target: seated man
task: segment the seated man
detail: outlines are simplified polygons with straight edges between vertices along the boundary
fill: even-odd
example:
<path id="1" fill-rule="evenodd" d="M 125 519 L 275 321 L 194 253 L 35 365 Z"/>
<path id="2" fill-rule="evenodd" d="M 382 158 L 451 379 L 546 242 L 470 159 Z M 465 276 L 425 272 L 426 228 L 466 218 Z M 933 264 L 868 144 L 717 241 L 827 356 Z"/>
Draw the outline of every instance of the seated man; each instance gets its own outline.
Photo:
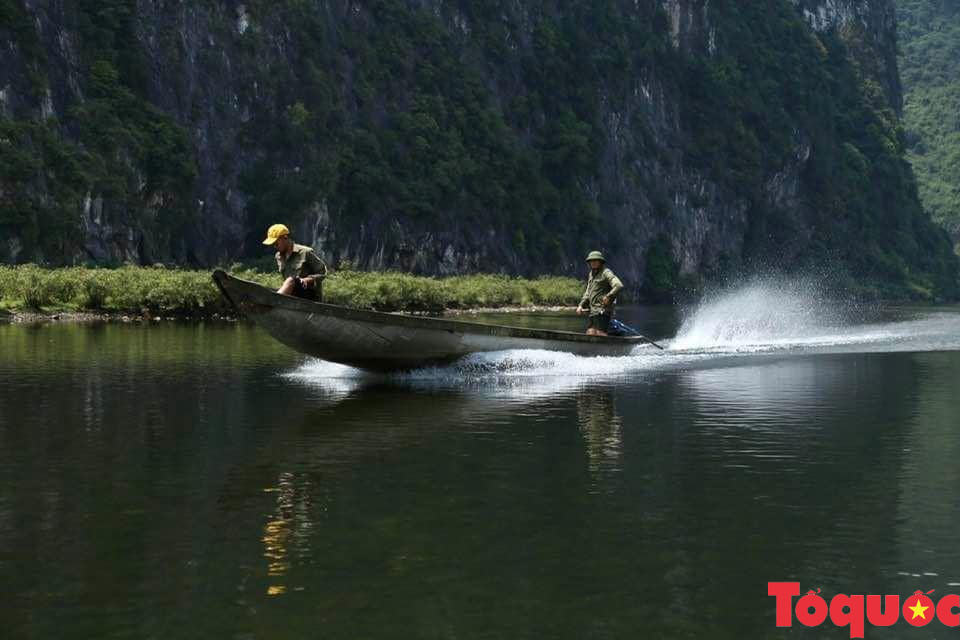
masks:
<path id="1" fill-rule="evenodd" d="M 577 308 L 577 314 L 589 313 L 588 327 L 586 333 L 590 335 L 606 336 L 613 316 L 614 305 L 617 295 L 623 288 L 622 282 L 610 269 L 605 267 L 605 259 L 601 252 L 592 250 L 586 259 L 590 269 L 586 289 L 582 299 Z"/>
<path id="2" fill-rule="evenodd" d="M 277 292 L 283 294 L 322 302 L 322 280 L 327 276 L 327 266 L 315 253 L 312 248 L 294 243 L 290 237 L 289 229 L 284 224 L 275 224 L 268 229 L 267 238 L 263 241 L 263 245 L 275 245 L 277 251 L 276 258 L 278 269 L 285 280 Z"/>

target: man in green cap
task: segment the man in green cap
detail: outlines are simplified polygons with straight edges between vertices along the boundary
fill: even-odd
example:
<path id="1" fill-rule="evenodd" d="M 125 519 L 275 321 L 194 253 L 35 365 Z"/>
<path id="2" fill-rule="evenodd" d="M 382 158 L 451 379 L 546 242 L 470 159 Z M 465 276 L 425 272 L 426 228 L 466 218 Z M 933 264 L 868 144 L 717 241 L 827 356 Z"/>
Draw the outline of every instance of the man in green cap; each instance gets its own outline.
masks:
<path id="1" fill-rule="evenodd" d="M 284 280 L 277 293 L 318 301 L 322 301 L 322 282 L 327 274 L 327 266 L 315 253 L 311 247 L 297 244 L 291 239 L 289 230 L 284 224 L 275 224 L 268 229 L 267 238 L 263 241 L 264 245 L 275 246 L 278 269 Z"/>
<path id="2" fill-rule="evenodd" d="M 607 336 L 617 294 L 623 289 L 623 285 L 619 278 L 606 266 L 606 262 L 602 253 L 598 251 L 593 251 L 588 254 L 586 260 L 590 268 L 586 289 L 577 309 L 577 314 L 584 314 L 589 312 L 587 335 Z"/>

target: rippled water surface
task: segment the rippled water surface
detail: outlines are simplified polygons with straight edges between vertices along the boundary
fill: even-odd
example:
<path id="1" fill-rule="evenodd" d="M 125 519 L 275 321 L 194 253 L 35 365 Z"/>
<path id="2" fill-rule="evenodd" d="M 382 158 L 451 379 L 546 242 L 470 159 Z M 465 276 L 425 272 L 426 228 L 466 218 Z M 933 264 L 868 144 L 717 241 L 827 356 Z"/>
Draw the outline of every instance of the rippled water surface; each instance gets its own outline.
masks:
<path id="1" fill-rule="evenodd" d="M 582 358 L 546 352 L 506 352 L 472 357 L 454 366 L 383 377 L 300 357 L 246 324 L 184 325 L 0 326 L 0 628 L 12 638 L 471 638 L 848 637 L 837 628 L 776 630 L 767 581 L 793 581 L 831 593 L 960 593 L 960 311 L 958 307 L 822 309 L 799 293 L 747 289 L 709 300 L 695 310 L 625 309 L 622 317 L 664 341 L 666 352 L 643 347 L 631 358 Z M 495 316 L 476 320 L 573 329 L 583 321 L 563 316 Z M 867 637 L 943 637 L 945 626 L 916 630 L 903 624 Z"/>

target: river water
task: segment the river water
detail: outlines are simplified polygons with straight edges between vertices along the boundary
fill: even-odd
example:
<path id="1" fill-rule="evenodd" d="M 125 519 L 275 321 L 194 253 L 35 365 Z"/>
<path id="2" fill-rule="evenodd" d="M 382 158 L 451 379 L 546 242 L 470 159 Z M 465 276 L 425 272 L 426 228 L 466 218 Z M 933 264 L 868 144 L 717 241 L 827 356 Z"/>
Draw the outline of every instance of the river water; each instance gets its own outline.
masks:
<path id="1" fill-rule="evenodd" d="M 665 341 L 666 352 L 647 347 L 626 358 L 584 358 L 541 352 L 507 352 L 473 357 L 458 365 L 384 377 L 300 357 L 245 323 L 0 326 L 0 627 L 5 638 L 662 638 L 849 637 L 838 628 L 777 630 L 767 581 L 797 581 L 806 589 L 863 594 L 960 593 L 960 307 L 839 307 L 782 287 L 752 286 L 720 294 L 691 309 L 630 308 L 620 316 Z M 579 328 L 579 318 L 517 314 L 476 320 Z M 913 629 L 902 622 L 890 629 L 867 629 L 867 637 L 944 637 L 946 626 Z"/>

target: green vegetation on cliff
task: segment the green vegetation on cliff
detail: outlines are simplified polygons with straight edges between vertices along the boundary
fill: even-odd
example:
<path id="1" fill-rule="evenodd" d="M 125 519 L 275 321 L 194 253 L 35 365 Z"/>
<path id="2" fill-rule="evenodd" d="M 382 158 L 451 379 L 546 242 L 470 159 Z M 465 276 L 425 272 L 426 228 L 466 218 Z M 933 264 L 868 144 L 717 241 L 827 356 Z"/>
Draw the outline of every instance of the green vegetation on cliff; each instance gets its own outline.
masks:
<path id="1" fill-rule="evenodd" d="M 30 76 L 35 107 L 0 117 L 0 231 L 25 245 L 15 261 L 118 263 L 130 259 L 201 264 L 259 255 L 262 229 L 279 218 L 306 226 L 329 214 L 326 250 L 334 257 L 401 267 L 420 254 L 420 270 L 435 272 L 447 248 L 475 258 L 457 264 L 516 273 L 574 273 L 586 247 L 630 258 L 634 285 L 662 298 L 695 273 L 681 273 L 681 251 L 706 275 L 759 262 L 787 270 L 831 263 L 845 284 L 883 296 L 957 296 L 958 263 L 945 236 L 921 209 L 905 151 L 905 138 L 882 73 L 873 63 L 879 44 L 858 20 L 831 31 L 813 32 L 798 8 L 818 1 L 709 2 L 698 43 L 678 46 L 661 2 L 553 0 L 532 5 L 499 0 L 424 3 L 405 0 L 373 0 L 362 5 L 333 2 L 324 10 L 302 0 L 253 0 L 240 7 L 214 0 L 196 3 L 196 22 L 208 31 L 195 38 L 172 14 L 139 15 L 136 0 L 81 0 L 66 7 L 64 28 L 77 39 L 81 101 L 59 86 L 66 105 L 57 118 L 37 119 L 55 74 L 45 42 L 32 28 L 24 0 L 0 0 L 0 34 L 18 42 L 23 77 Z M 222 201 L 241 201 L 242 210 L 217 228 L 210 224 L 197 190 L 223 180 Z M 165 68 L 203 70 L 195 79 L 217 84 L 216 74 L 238 74 L 215 95 L 163 81 Z M 748 227 L 715 247 L 694 238 L 722 227 L 744 210 Z M 237 128 L 218 158 L 198 161 L 221 121 Z M 108 256 L 92 253 L 85 236 L 112 233 L 108 243 L 121 249 Z M 448 240 L 439 250 L 428 241 L 441 235 Z"/>
<path id="2" fill-rule="evenodd" d="M 192 212 L 188 205 L 196 176 L 192 145 L 186 130 L 148 101 L 143 94 L 146 72 L 135 35 L 136 3 L 132 0 L 82 0 L 66 5 L 81 46 L 79 61 L 85 100 L 69 105 L 61 117 L 32 118 L 30 112 L 0 118 L 0 234 L 17 237 L 27 248 L 24 259 L 43 254 L 56 264 L 76 254 L 83 243 L 82 213 L 95 206 L 93 214 L 109 227 L 129 225 L 143 230 L 143 244 L 128 248 L 150 260 L 171 254 L 171 238 L 183 232 Z M 35 100 L 45 101 L 52 81 L 43 73 L 48 60 L 21 0 L 0 0 L 0 36 L 12 32 L 21 48 Z"/>
<path id="3" fill-rule="evenodd" d="M 904 157 L 904 133 L 873 61 L 878 54 L 863 24 L 853 22 L 838 30 L 813 33 L 790 3 L 739 3 L 714 12 L 718 33 L 718 56 L 690 61 L 683 76 L 688 94 L 684 104 L 695 135 L 690 156 L 751 203 L 746 253 L 775 264 L 779 256 L 790 256 L 793 268 L 811 268 L 827 263 L 843 265 L 838 277 L 849 280 L 849 287 L 880 296 L 908 295 L 925 298 L 935 294 L 958 295 L 957 264 L 945 235 L 933 225 L 918 202 L 914 177 Z M 799 204 L 800 215 L 756 196 L 771 167 L 787 168 L 806 152 L 810 155 L 803 169 L 804 201 Z"/>
<path id="4" fill-rule="evenodd" d="M 904 119 L 907 130 L 908 156 L 916 172 L 921 200 L 933 217 L 947 228 L 960 252 L 960 4 L 939 0 L 901 0 L 897 3 L 902 51 L 900 63 L 905 93 Z"/>
<path id="5" fill-rule="evenodd" d="M 251 197 L 251 248 L 262 228 L 274 220 L 277 210 L 298 211 L 325 200 L 347 234 L 363 224 L 383 228 L 396 218 L 423 229 L 456 229 L 465 237 L 481 237 L 491 228 L 511 244 L 496 251 L 500 255 L 521 254 L 526 262 L 552 268 L 582 253 L 582 247 L 599 242 L 613 251 L 628 247 L 622 238 L 609 238 L 599 205 L 584 187 L 601 181 L 604 140 L 602 109 L 624 110 L 633 78 L 669 53 L 669 37 L 664 16 L 648 7 L 626 13 L 617 2 L 564 3 L 530 9 L 531 26 L 529 51 L 508 43 L 524 40 L 523 26 L 502 20 L 514 10 L 504 1 L 443 4 L 443 16 L 403 0 L 373 0 L 367 8 L 370 24 L 344 18 L 334 39 L 322 15 L 300 2 L 252 3 L 249 8 L 257 25 L 278 17 L 288 26 L 296 49 L 310 53 L 279 67 L 264 69 L 258 79 L 276 99 L 247 125 L 249 142 L 265 148 L 261 159 L 244 173 L 241 185 Z M 268 32 L 251 29 L 251 46 L 259 51 Z M 469 25 L 469 36 L 448 27 L 458 17 Z"/>
<path id="6" fill-rule="evenodd" d="M 876 54 L 862 25 L 850 24 L 845 31 L 814 34 L 791 2 L 712 4 L 709 18 L 717 44 L 716 55 L 683 55 L 671 46 L 667 19 L 657 5 L 626 12 L 617 2 L 563 3 L 558 11 L 532 11 L 532 56 L 512 54 L 502 44 L 522 36 L 496 18 L 510 13 L 505 3 L 464 7 L 472 45 L 485 64 L 475 64 L 440 18 L 400 0 L 378 0 L 370 7 L 378 28 L 362 33 L 345 32 L 341 52 L 331 48 L 317 16 L 298 2 L 285 5 L 299 49 L 326 53 L 322 68 L 335 69 L 349 58 L 353 82 L 338 90 L 310 57 L 261 79 L 274 84 L 282 118 L 253 120 L 251 130 L 272 132 L 266 155 L 244 181 L 254 215 L 251 247 L 278 210 L 301 210 L 322 199 L 345 216 L 341 225 L 402 216 L 443 228 L 464 217 L 479 228 L 512 229 L 513 248 L 537 264 L 556 264 L 576 254 L 575 246 L 601 244 L 615 254 L 629 251 L 629 236 L 614 234 L 602 215 L 617 204 L 591 198 L 582 186 L 603 183 L 604 110 L 629 112 L 628 94 L 637 75 L 664 71 L 689 134 L 683 158 L 725 188 L 727 199 L 746 202 L 750 219 L 743 254 L 734 258 L 798 270 L 831 261 L 851 288 L 881 296 L 957 295 L 957 264 L 942 233 L 931 224 L 917 200 L 913 175 L 904 158 L 903 133 L 894 110 L 868 60 Z M 787 169 L 804 147 L 811 149 L 802 177 L 806 202 L 777 207 L 767 190 L 771 174 Z M 645 291 L 660 298 L 678 286 L 661 236 L 648 247 Z M 664 153 L 641 117 L 630 123 L 636 154 Z M 522 90 L 508 102 L 491 90 L 483 75 L 502 83 L 518 83 Z M 649 190 L 657 197 L 662 186 L 650 183 Z"/>

